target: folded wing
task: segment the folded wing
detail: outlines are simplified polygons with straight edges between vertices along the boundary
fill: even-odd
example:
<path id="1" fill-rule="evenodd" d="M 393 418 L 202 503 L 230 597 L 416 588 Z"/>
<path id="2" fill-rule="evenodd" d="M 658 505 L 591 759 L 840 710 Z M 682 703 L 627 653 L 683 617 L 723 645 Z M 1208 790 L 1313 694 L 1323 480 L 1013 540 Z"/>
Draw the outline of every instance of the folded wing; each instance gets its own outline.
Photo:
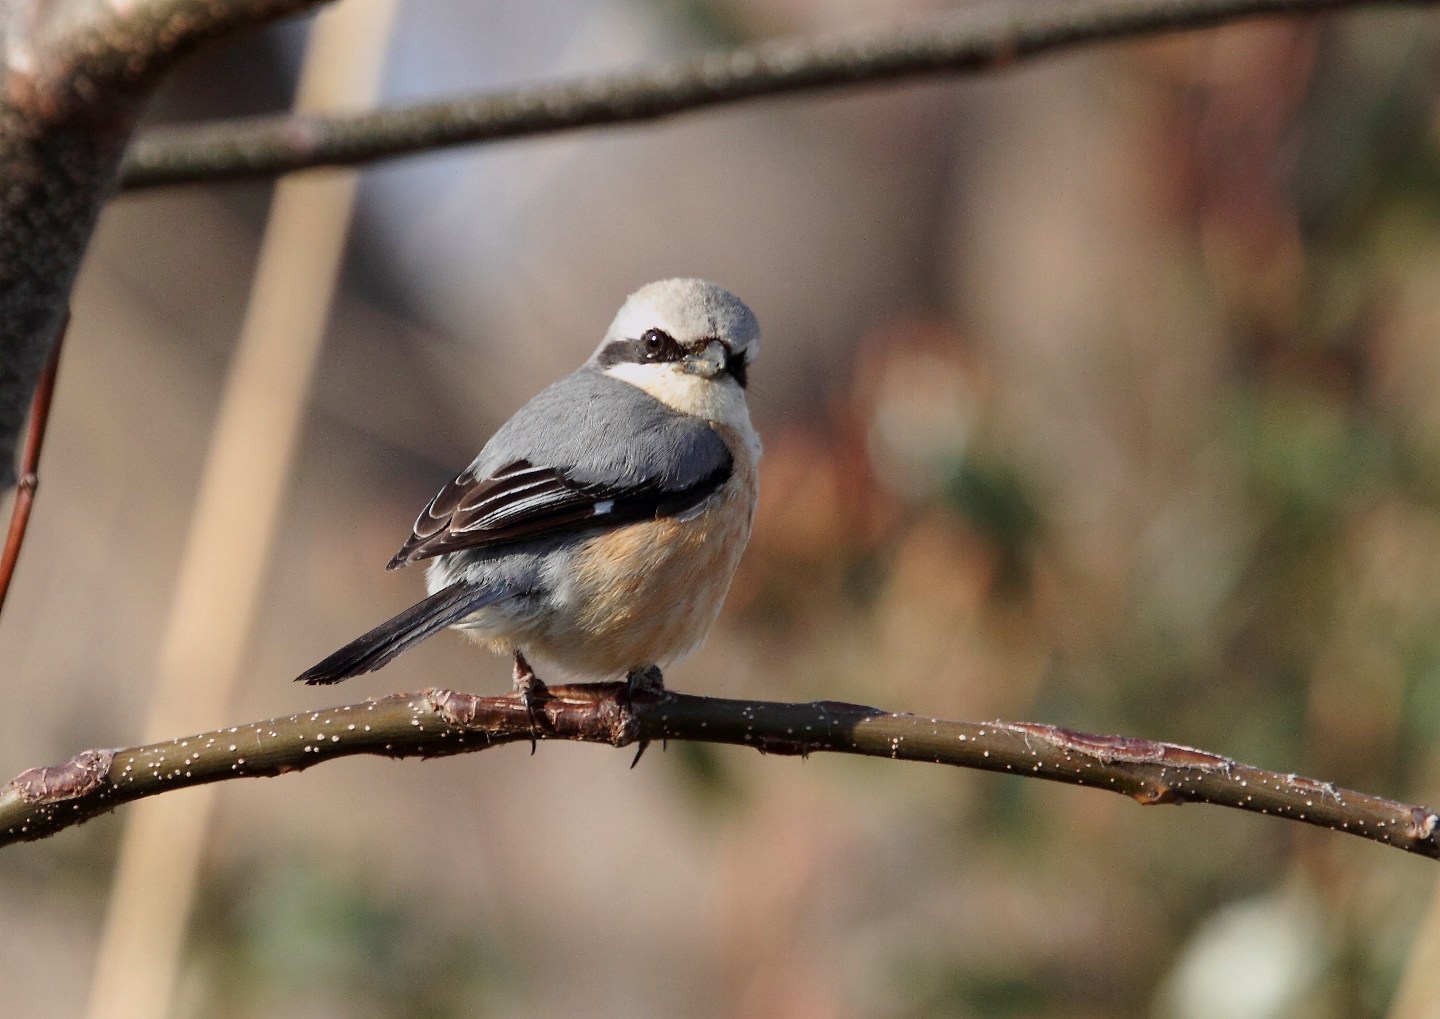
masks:
<path id="1" fill-rule="evenodd" d="M 615 527 L 636 521 L 686 513 L 718 490 L 730 476 L 733 462 L 723 440 L 705 421 L 675 412 L 629 384 L 586 369 L 549 387 L 523 408 L 499 431 L 471 466 L 444 487 L 419 515 L 409 538 L 387 566 L 391 569 L 425 558 L 468 549 L 480 549 L 571 532 Z"/>

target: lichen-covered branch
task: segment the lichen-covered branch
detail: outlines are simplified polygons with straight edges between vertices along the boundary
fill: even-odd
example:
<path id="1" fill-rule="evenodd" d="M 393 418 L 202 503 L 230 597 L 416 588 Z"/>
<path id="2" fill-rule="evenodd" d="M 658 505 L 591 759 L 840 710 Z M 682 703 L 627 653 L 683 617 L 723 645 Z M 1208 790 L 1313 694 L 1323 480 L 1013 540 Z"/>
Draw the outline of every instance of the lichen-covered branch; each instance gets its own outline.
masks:
<path id="1" fill-rule="evenodd" d="M 664 692 L 629 696 L 622 683 L 553 687 L 537 702 L 533 716 L 517 694 L 489 697 L 434 689 L 257 722 L 141 747 L 85 751 L 64 764 L 28 770 L 0 788 L 0 845 L 42 838 L 132 800 L 183 787 L 248 776 L 272 776 L 303 769 L 331 759 L 359 754 L 411 757 L 449 756 L 532 739 L 566 739 L 622 746 L 666 739 L 750 746 L 768 754 L 800 755 L 824 751 L 960 766 L 1107 789 L 1149 804 L 1195 802 L 1226 806 L 1329 828 L 1440 859 L 1440 817 L 1431 809 L 1343 789 L 1313 779 L 1267 771 L 1193 748 L 1119 736 L 1093 736 L 1039 723 L 955 722 L 836 702 L 787 703 L 717 699 Z"/>
<path id="2" fill-rule="evenodd" d="M 6 0 L 0 4 L 0 238 L 0 489 L 13 486 L 15 450 L 36 384 L 64 317 L 75 276 L 102 206 L 115 188 L 121 156 L 141 105 L 161 76 L 200 43 L 246 26 L 259 24 L 318 4 L 320 0 L 108 0 Z"/>
<path id="3" fill-rule="evenodd" d="M 325 116 L 275 116 L 223 121 L 197 127 L 155 129 L 138 138 L 126 156 L 122 184 L 125 189 L 261 176 L 316 166 L 351 165 L 457 145 L 496 141 L 587 127 L 628 124 L 750 99 L 940 75 L 982 72 L 1079 46 L 1208 26 L 1261 15 L 1299 15 L 1355 6 L 1377 6 L 1372 0 L 1063 0 L 967 10 L 918 22 L 903 30 L 772 41 L 665 64 L 657 68 L 371 112 Z M 1385 0 L 1392 5 L 1429 3 L 1434 0 Z"/>

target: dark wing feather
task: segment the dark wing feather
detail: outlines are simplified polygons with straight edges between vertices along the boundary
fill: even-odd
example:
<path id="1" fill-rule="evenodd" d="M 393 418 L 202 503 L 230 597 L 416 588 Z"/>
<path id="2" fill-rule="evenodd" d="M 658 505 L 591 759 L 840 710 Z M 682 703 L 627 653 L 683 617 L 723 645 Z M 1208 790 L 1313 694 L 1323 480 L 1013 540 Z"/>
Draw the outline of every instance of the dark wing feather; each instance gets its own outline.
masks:
<path id="1" fill-rule="evenodd" d="M 711 472 L 682 489 L 669 489 L 654 481 L 626 486 L 575 482 L 559 469 L 535 466 L 521 459 L 480 480 L 464 472 L 444 487 L 419 516 L 410 537 L 386 567 L 390 570 L 418 560 L 465 549 L 479 549 L 568 532 L 614 527 L 647 519 L 683 514 L 719 489 L 729 477 L 733 466 L 728 456 Z"/>

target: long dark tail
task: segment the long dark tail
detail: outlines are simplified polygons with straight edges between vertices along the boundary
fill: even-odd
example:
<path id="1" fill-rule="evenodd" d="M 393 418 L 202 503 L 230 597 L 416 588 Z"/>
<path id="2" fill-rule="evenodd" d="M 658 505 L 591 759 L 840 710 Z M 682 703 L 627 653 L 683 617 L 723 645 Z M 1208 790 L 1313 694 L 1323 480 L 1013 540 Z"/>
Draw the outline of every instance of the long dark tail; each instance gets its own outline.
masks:
<path id="1" fill-rule="evenodd" d="M 456 622 L 495 599 L 496 595 L 482 588 L 459 582 L 434 593 L 349 643 L 297 677 L 297 681 L 314 685 L 335 684 L 347 678 L 377 670 L 412 645 Z"/>

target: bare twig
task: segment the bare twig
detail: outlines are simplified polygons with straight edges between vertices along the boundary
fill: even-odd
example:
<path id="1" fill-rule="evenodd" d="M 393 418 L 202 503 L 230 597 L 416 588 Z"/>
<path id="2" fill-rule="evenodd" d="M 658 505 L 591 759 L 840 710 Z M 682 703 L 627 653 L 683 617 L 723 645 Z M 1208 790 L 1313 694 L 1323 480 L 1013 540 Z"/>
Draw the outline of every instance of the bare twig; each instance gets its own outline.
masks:
<path id="1" fill-rule="evenodd" d="M 0 789 L 0 845 L 42 838 L 127 802 L 173 789 L 247 776 L 271 776 L 300 770 L 330 759 L 359 754 L 430 757 L 472 752 L 537 736 L 624 746 L 638 741 L 685 740 L 754 747 L 764 753 L 794 755 L 828 751 L 961 766 L 1113 790 L 1145 804 L 1200 802 L 1252 811 L 1342 831 L 1428 857 L 1440 858 L 1440 818 L 1433 810 L 1339 788 L 1313 779 L 1267 771 L 1184 746 L 1123 737 L 1085 735 L 1045 724 L 945 721 L 838 702 L 785 703 L 718 699 L 668 693 L 627 696 L 623 683 L 552 687 L 539 704 L 537 733 L 527 704 L 516 694 L 488 697 L 434 689 L 263 721 L 136 748 L 85 751 L 63 764 L 26 771 Z"/>
<path id="2" fill-rule="evenodd" d="M 1369 0 L 1093 0 L 970 10 L 922 21 L 902 31 L 773 41 L 668 64 L 657 69 L 611 75 L 372 112 L 323 116 L 280 116 L 236 119 L 197 127 L 156 129 L 138 137 L 125 158 L 121 187 L 132 190 L 182 183 L 255 177 L 319 166 L 351 165 L 457 145 L 504 140 L 587 127 L 628 124 L 750 99 L 939 75 L 984 72 L 1057 51 L 1114 40 L 1210 26 L 1262 15 L 1300 15 L 1376 3 Z M 1385 0 L 1392 5 L 1421 5 L 1435 0 Z"/>
<path id="3" fill-rule="evenodd" d="M 35 390 L 27 425 L 26 441 L 22 454 L 10 524 L 0 556 L 0 612 L 2 612 L 24 540 L 39 481 L 38 470 L 56 382 L 62 345 L 69 325 L 68 313 L 53 345 Z"/>

